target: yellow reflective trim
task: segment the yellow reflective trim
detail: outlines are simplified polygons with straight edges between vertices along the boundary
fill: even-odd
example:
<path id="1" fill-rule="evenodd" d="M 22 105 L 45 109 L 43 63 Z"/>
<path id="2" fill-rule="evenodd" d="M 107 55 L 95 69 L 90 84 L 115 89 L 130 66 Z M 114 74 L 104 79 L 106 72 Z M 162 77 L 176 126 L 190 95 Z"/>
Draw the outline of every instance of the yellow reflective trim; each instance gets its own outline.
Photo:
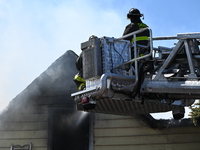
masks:
<path id="1" fill-rule="evenodd" d="M 141 57 L 145 55 L 144 54 L 141 54 L 137 57 Z"/>
<path id="2" fill-rule="evenodd" d="M 138 36 L 140 37 L 136 37 L 136 41 L 144 40 L 148 40 L 148 36 Z"/>
<path id="3" fill-rule="evenodd" d="M 85 83 L 81 83 L 78 88 L 79 91 L 83 90 L 82 87 L 82 86 L 87 85 Z"/>
<path id="4" fill-rule="evenodd" d="M 144 56 L 144 54 L 140 54 L 138 57 L 138 58 Z M 136 62 L 134 61 L 133 61 L 132 64 Z M 134 60 L 136 58 L 131 59 Z"/>
<path id="5" fill-rule="evenodd" d="M 80 82 L 84 82 L 85 84 L 85 80 L 79 76 L 77 75 L 75 75 L 74 79 Z"/>
<path id="6" fill-rule="evenodd" d="M 136 37 L 136 41 L 147 40 L 148 40 L 148 36 L 138 36 L 140 37 Z M 133 43 L 134 42 L 134 38 L 132 38 L 131 42 Z"/>
<path id="7" fill-rule="evenodd" d="M 146 24 L 142 23 L 138 23 L 139 29 L 142 29 L 148 27 Z"/>

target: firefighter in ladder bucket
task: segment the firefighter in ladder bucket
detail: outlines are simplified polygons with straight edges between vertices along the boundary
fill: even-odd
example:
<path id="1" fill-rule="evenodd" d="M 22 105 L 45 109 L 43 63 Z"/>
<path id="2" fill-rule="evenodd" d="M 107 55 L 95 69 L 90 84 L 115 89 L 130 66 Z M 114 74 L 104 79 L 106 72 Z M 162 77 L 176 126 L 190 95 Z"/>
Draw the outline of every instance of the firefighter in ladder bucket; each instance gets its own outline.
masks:
<path id="1" fill-rule="evenodd" d="M 143 14 L 141 14 L 139 10 L 135 8 L 130 9 L 130 10 L 127 15 L 127 19 L 128 19 L 132 22 L 128 25 L 127 25 L 124 31 L 123 35 L 125 35 L 138 30 L 148 27 L 148 26 L 141 21 L 140 17 L 143 17 L 144 20 L 144 18 Z M 144 48 L 140 48 L 138 53 L 139 57 L 149 53 L 149 39 L 148 41 L 149 35 L 149 30 L 145 30 L 145 31 L 140 33 L 136 35 L 136 40 L 137 44 L 142 45 L 147 47 Z M 79 72 L 75 75 L 74 80 L 74 81 L 76 84 L 79 91 L 84 90 L 86 86 L 86 83 L 82 76 L 82 54 L 79 54 L 81 55 L 77 58 L 76 65 L 76 66 Z M 150 58 L 145 58 L 145 59 L 140 61 L 140 67 L 138 67 L 143 69 L 139 69 L 141 73 L 140 77 L 139 82 L 143 81 L 143 74 L 148 71 L 151 65 L 149 65 L 145 63 Z M 134 38 L 131 36 L 128 37 L 123 39 L 128 40 L 134 43 Z M 131 56 L 132 54 L 131 58 L 134 58 L 134 47 L 132 50 Z M 144 69 L 145 68 L 147 69 Z"/>
<path id="2" fill-rule="evenodd" d="M 131 23 L 127 25 L 124 31 L 123 36 L 138 30 L 149 27 L 144 23 L 142 22 L 140 18 L 143 17 L 144 20 L 144 15 L 140 13 L 140 11 L 136 8 L 131 8 L 128 13 L 127 15 L 127 19 L 129 19 Z M 145 55 L 150 53 L 149 40 L 149 38 L 150 34 L 148 29 L 136 35 L 136 40 L 132 37 L 134 36 L 130 36 L 123 39 L 128 40 L 133 43 L 134 41 L 135 40 L 137 45 L 141 45 L 141 46 L 137 46 L 138 56 L 136 57 L 141 57 Z M 153 64 L 149 62 L 150 58 L 151 57 L 149 57 L 139 60 L 139 64 L 138 68 L 139 76 L 137 90 L 138 93 L 140 89 L 140 87 L 144 79 L 144 75 L 147 71 L 148 72 L 153 69 Z M 131 52 L 131 58 L 134 59 L 134 47 L 132 47 Z M 142 45 L 144 47 L 141 47 Z M 133 65 L 134 63 L 131 65 Z"/>

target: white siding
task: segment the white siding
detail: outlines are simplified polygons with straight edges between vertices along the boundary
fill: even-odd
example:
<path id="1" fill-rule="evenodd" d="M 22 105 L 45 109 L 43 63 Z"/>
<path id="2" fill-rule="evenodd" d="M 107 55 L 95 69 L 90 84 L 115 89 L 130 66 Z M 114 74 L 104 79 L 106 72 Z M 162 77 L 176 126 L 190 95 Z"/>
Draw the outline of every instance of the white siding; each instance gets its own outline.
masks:
<path id="1" fill-rule="evenodd" d="M 33 150 L 47 150 L 47 142 L 48 134 L 47 136 L 48 130 L 48 119 L 47 108 L 43 107 L 35 106 L 30 109 L 28 107 L 30 106 L 28 106 L 22 109 L 18 109 L 14 110 L 10 109 L 0 115 L 0 150 L 6 150 L 10 149 L 11 145 L 11 144 L 16 145 L 21 145 L 21 146 L 32 143 L 33 145 Z"/>
<path id="2" fill-rule="evenodd" d="M 134 117 L 128 116 L 119 116 L 103 114 L 95 114 L 94 125 L 94 150 L 152 150 L 198 150 L 200 147 L 200 128 L 196 127 L 191 127 L 171 128 L 159 130 L 160 129 L 153 129 L 148 126 L 138 118 L 133 116 Z"/>

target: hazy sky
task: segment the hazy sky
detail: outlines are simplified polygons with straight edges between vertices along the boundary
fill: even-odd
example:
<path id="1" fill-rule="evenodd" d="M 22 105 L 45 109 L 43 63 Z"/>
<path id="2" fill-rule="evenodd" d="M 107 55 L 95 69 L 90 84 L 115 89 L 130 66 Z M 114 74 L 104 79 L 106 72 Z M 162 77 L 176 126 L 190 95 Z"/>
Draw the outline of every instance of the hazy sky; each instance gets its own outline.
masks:
<path id="1" fill-rule="evenodd" d="M 144 14 L 144 18 L 143 22 L 147 24 L 153 31 L 153 36 L 170 36 L 178 34 L 176 33 L 196 32 L 200 32 L 200 22 L 198 9 L 200 5 L 200 0 L 115 0 L 0 0 L 0 66 L 1 70 L 0 75 L 0 110 L 2 110 L 8 103 L 11 100 L 30 84 L 35 79 L 44 71 L 58 58 L 68 50 L 72 50 L 79 54 L 80 52 L 80 43 L 88 40 L 88 36 L 95 35 L 99 37 L 105 36 L 116 37 L 121 37 L 125 27 L 130 21 L 125 18 L 130 8 L 137 8 Z M 171 42 L 161 42 L 162 45 L 172 47 Z M 154 46 L 160 45 L 159 43 L 155 43 Z"/>

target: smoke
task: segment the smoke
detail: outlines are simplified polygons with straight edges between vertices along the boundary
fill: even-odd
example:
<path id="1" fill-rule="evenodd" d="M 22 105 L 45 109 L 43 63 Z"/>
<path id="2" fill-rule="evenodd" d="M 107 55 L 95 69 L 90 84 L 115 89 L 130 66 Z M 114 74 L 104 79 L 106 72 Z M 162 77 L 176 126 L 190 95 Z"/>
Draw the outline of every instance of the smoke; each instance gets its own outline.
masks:
<path id="1" fill-rule="evenodd" d="M 13 0 L 8 1 L 4 0 L 0 0 L 0 18 L 1 22 L 0 27 L 0 47 L 1 51 L 0 60 L 1 73 L 0 76 L 1 80 L 0 85 L 0 103 L 2 108 L 7 105 L 7 101 L 9 101 L 19 93 L 38 76 L 54 61 L 59 57 L 68 49 L 73 49 L 78 55 L 80 52 L 80 44 L 88 39 L 93 34 L 100 37 L 105 35 L 119 37 L 123 32 L 125 24 L 123 24 L 124 20 L 116 10 L 111 9 L 111 7 L 105 5 L 108 3 L 97 1 L 82 1 L 78 0 L 70 1 L 62 1 L 64 0 L 57 1 L 53 0 L 49 1 L 41 1 L 37 0 L 33 1 L 27 1 L 21 0 L 17 1 Z M 104 3 L 106 10 L 101 8 Z"/>
<path id="2" fill-rule="evenodd" d="M 75 111 L 69 115 L 62 117 L 59 122 L 59 129 L 64 130 L 62 131 L 66 130 L 66 125 L 67 127 L 67 128 L 71 130 L 75 130 L 79 127 L 80 127 L 87 117 L 88 117 L 89 113 L 80 111 Z"/>
<path id="3" fill-rule="evenodd" d="M 97 1 L 89 0 L 84 1 L 80 0 L 67 1 L 63 0 L 52 0 L 46 1 L 36 0 L 32 1 L 20 0 L 0 0 L 0 50 L 1 50 L 0 61 L 1 72 L 0 76 L 1 80 L 0 85 L 0 104 L 4 105 L 5 102 L 9 101 L 19 93 L 45 70 L 48 66 L 69 49 L 71 49 L 78 54 L 81 52 L 80 47 L 80 43 L 87 41 L 90 35 L 95 35 L 99 37 L 106 36 L 117 37 L 121 36 L 125 27 L 129 22 L 126 18 L 127 11 L 132 7 L 136 7 L 141 8 L 141 12 L 145 14 L 145 18 L 144 22 L 154 29 L 153 34 L 160 36 L 167 32 L 166 36 L 170 36 L 171 29 L 175 34 L 174 28 L 179 28 L 181 24 L 176 23 L 172 22 L 174 27 L 166 26 L 166 21 L 158 21 L 160 17 L 157 12 L 159 12 L 165 15 L 162 19 L 167 21 L 165 12 L 159 10 L 163 8 L 163 4 L 152 11 L 152 7 L 147 7 L 138 0 L 123 2 L 119 0 L 95 0 Z M 188 31 L 184 25 L 181 30 Z M 153 2 L 148 5 L 154 6 Z M 193 25 L 197 25 L 193 23 L 187 22 Z M 159 29 L 157 21 L 159 22 Z M 171 17 L 169 13 L 167 15 Z M 177 27 L 174 26 L 175 23 Z"/>

